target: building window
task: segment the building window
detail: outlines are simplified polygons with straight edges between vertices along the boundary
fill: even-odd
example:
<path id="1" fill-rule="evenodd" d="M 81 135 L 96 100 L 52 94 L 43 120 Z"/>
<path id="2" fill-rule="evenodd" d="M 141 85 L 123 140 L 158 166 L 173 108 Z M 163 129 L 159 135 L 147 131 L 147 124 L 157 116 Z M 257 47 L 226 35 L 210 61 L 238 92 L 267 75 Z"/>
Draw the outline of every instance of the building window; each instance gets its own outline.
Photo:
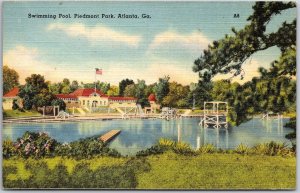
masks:
<path id="1" fill-rule="evenodd" d="M 104 105 L 106 105 L 106 101 L 104 101 Z"/>
<path id="2" fill-rule="evenodd" d="M 102 101 L 100 101 L 100 107 L 102 105 Z"/>
<path id="3" fill-rule="evenodd" d="M 89 99 L 87 102 L 87 106 L 89 106 L 89 101 L 90 103 Z"/>
<path id="4" fill-rule="evenodd" d="M 83 105 L 85 105 L 85 100 L 83 100 Z"/>

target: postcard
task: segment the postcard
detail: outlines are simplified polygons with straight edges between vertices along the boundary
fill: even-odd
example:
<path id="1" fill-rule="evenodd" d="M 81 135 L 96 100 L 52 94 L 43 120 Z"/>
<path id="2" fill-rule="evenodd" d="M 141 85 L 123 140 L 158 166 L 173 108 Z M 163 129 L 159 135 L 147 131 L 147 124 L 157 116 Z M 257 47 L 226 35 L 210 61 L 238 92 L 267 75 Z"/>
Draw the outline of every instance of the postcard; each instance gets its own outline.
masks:
<path id="1" fill-rule="evenodd" d="M 3 117 L 2 130 L 2 182 L 4 189 L 87 189 L 182 190 L 295 190 L 296 184 L 296 1 L 262 1 L 222 2 L 212 1 L 178 2 L 147 1 L 143 2 L 95 1 L 86 2 L 74 1 L 8 1 L 3 3 L 3 38 L 2 69 L 3 79 L 2 112 Z"/>

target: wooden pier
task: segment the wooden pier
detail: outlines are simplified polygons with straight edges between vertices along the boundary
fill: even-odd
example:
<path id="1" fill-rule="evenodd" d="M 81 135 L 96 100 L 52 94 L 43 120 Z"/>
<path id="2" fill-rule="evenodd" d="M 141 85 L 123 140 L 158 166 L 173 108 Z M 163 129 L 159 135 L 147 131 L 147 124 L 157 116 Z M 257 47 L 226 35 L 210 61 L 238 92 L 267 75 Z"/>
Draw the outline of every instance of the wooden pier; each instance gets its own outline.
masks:
<path id="1" fill-rule="evenodd" d="M 118 135 L 121 131 L 122 130 L 112 130 L 106 133 L 100 137 L 98 138 L 105 143 L 109 142 L 111 140 Z"/>

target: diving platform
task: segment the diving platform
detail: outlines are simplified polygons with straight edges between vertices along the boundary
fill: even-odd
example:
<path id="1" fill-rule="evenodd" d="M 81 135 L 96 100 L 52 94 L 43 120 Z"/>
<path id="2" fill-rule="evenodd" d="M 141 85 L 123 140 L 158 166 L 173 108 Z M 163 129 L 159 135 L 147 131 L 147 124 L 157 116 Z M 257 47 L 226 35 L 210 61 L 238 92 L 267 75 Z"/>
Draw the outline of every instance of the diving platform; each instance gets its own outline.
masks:
<path id="1" fill-rule="evenodd" d="M 203 118 L 200 122 L 200 124 L 204 126 L 204 128 L 213 127 L 217 129 L 224 127 L 224 128 L 228 128 L 227 113 L 228 115 L 228 104 L 227 102 L 217 101 L 214 101 L 210 102 L 204 102 L 204 111 Z"/>
<path id="2" fill-rule="evenodd" d="M 118 135 L 121 131 L 122 130 L 112 130 L 106 133 L 100 137 L 98 138 L 105 143 L 109 142 L 111 140 Z"/>

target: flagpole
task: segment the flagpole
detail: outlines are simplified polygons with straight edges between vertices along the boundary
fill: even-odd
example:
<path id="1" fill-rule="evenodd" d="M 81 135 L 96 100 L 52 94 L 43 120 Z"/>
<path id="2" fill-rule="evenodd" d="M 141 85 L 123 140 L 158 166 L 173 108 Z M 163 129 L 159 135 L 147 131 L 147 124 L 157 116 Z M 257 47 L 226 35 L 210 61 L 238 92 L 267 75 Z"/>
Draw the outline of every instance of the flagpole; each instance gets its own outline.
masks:
<path id="1" fill-rule="evenodd" d="M 97 69 L 95 67 L 95 73 L 94 71 L 95 75 L 95 94 L 96 92 L 96 73 Z"/>

